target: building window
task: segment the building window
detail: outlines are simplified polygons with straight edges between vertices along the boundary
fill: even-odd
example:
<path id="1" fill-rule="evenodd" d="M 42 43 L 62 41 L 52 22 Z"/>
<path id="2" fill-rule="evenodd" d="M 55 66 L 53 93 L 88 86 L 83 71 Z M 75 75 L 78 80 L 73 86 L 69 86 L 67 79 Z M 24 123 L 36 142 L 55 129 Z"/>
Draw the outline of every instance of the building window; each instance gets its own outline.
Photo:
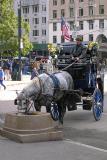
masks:
<path id="1" fill-rule="evenodd" d="M 83 16 L 83 8 L 79 8 L 79 16 Z"/>
<path id="2" fill-rule="evenodd" d="M 89 41 L 93 41 L 93 34 L 89 34 Z"/>
<path id="3" fill-rule="evenodd" d="M 70 30 L 73 30 L 74 28 L 74 21 L 69 21 Z"/>
<path id="4" fill-rule="evenodd" d="M 42 5 L 42 11 L 46 11 L 46 5 Z"/>
<path id="5" fill-rule="evenodd" d="M 57 31 L 57 23 L 53 23 L 53 31 Z"/>
<path id="6" fill-rule="evenodd" d="M 57 18 L 57 10 L 53 10 L 53 18 Z"/>
<path id="7" fill-rule="evenodd" d="M 57 36 L 53 36 L 53 43 L 57 43 Z"/>
<path id="8" fill-rule="evenodd" d="M 79 0 L 79 2 L 84 2 L 84 0 Z"/>
<path id="9" fill-rule="evenodd" d="M 99 28 L 102 29 L 104 28 L 104 19 L 100 19 L 102 20 L 99 20 Z"/>
<path id="10" fill-rule="evenodd" d="M 46 29 L 43 29 L 42 32 L 42 36 L 46 36 Z"/>
<path id="11" fill-rule="evenodd" d="M 93 20 L 89 20 L 89 30 L 92 30 L 93 28 L 93 22 L 94 24 Z"/>
<path id="12" fill-rule="evenodd" d="M 74 4 L 74 0 L 72 0 L 68 1 L 72 4 Z"/>
<path id="13" fill-rule="evenodd" d="M 64 17 L 65 15 L 65 10 L 63 9 L 61 9 L 61 16 Z"/>
<path id="14" fill-rule="evenodd" d="M 33 5 L 32 7 L 33 13 L 38 13 L 39 11 L 39 5 L 37 4 L 38 5 Z"/>
<path id="15" fill-rule="evenodd" d="M 70 8 L 69 12 L 70 10 L 70 17 L 73 17 L 74 15 L 74 8 Z"/>
<path id="16" fill-rule="evenodd" d="M 39 30 L 33 30 L 33 36 L 39 36 Z"/>
<path id="17" fill-rule="evenodd" d="M 46 40 L 44 40 L 43 39 L 42 44 L 46 44 Z"/>
<path id="18" fill-rule="evenodd" d="M 33 18 L 33 24 L 39 24 L 39 18 Z"/>
<path id="19" fill-rule="evenodd" d="M 94 3 L 94 0 L 88 0 L 90 6 L 91 5 Z"/>
<path id="20" fill-rule="evenodd" d="M 104 14 L 104 5 L 99 5 L 99 14 Z"/>
<path id="21" fill-rule="evenodd" d="M 79 29 L 82 30 L 83 30 L 83 21 L 79 21 Z"/>
<path id="22" fill-rule="evenodd" d="M 26 22 L 29 23 L 29 19 L 27 18 L 23 20 Z"/>
<path id="23" fill-rule="evenodd" d="M 53 0 L 53 6 L 56 6 L 57 4 L 57 0 Z"/>
<path id="24" fill-rule="evenodd" d="M 65 0 L 61 0 L 61 5 L 65 4 Z"/>
<path id="25" fill-rule="evenodd" d="M 23 7 L 23 14 L 28 14 L 29 12 L 29 7 Z"/>
<path id="26" fill-rule="evenodd" d="M 92 16 L 93 14 L 93 6 L 89 6 L 89 16 Z"/>
<path id="27" fill-rule="evenodd" d="M 42 17 L 42 23 L 46 24 L 46 17 Z"/>

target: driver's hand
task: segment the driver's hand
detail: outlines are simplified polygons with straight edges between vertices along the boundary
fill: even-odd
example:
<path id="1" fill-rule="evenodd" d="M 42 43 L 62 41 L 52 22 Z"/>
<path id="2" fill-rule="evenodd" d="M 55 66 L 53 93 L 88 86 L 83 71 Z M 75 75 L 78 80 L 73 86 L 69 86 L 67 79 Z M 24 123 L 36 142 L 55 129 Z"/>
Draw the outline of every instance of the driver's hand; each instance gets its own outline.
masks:
<path id="1" fill-rule="evenodd" d="M 76 60 L 79 61 L 79 57 L 77 57 Z"/>
<path id="2" fill-rule="evenodd" d="M 71 56 L 72 60 L 76 59 L 72 56 L 72 58 Z"/>

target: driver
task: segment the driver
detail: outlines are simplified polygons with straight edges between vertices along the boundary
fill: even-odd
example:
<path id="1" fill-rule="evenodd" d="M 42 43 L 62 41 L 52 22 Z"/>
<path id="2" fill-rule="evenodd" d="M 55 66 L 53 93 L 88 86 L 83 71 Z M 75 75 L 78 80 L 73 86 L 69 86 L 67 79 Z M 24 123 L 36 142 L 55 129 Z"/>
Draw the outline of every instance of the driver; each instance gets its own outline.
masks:
<path id="1" fill-rule="evenodd" d="M 76 60 L 75 59 L 77 60 L 85 58 L 86 54 L 86 52 L 87 48 L 82 44 L 82 37 L 77 37 L 76 40 L 76 44 L 73 48 L 71 52 L 72 58 L 72 60 Z"/>

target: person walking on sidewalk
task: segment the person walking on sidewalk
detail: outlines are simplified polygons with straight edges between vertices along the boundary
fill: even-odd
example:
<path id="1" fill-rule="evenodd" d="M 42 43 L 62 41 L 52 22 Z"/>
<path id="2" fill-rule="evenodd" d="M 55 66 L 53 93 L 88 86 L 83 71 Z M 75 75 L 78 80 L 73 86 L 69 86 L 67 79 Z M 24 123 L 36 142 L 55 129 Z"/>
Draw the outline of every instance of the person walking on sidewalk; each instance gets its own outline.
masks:
<path id="1" fill-rule="evenodd" d="M 32 69 L 31 76 L 31 81 L 35 76 L 36 78 L 39 74 L 37 70 L 36 66 Z"/>
<path id="2" fill-rule="evenodd" d="M 4 72 L 1 66 L 0 69 L 0 86 L 1 84 L 4 88 L 5 91 L 6 87 L 3 82 L 4 82 Z"/>

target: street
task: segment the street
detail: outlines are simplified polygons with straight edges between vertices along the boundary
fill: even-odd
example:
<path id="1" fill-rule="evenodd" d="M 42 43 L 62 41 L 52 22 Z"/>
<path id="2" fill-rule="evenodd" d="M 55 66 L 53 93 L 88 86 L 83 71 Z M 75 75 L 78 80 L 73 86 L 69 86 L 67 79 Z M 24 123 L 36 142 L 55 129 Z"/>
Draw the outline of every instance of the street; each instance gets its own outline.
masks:
<path id="1" fill-rule="evenodd" d="M 96 122 L 94 119 L 92 111 L 83 111 L 81 107 L 78 107 L 78 110 L 76 111 L 67 112 L 64 118 L 64 123 L 63 127 L 64 139 L 63 141 L 53 141 L 47 142 L 20 144 L 22 143 L 17 143 L 8 139 L 4 137 L 0 137 L 0 156 L 3 156 L 2 160 L 30 160 L 28 159 L 35 160 L 56 160 L 54 159 L 63 160 L 68 160 L 72 159 L 73 160 L 107 160 L 107 109 L 106 105 L 107 103 L 107 77 L 105 74 L 105 81 L 104 88 L 105 86 L 104 103 L 104 112 L 100 121 Z M 17 108 L 14 105 L 13 101 L 16 95 L 16 90 L 21 90 L 26 84 L 27 83 L 23 84 L 20 84 L 12 86 L 7 86 L 7 90 L 1 90 L 0 93 L 1 94 L 0 99 L 0 123 L 1 127 L 3 126 L 5 113 L 10 112 L 16 112 Z"/>

